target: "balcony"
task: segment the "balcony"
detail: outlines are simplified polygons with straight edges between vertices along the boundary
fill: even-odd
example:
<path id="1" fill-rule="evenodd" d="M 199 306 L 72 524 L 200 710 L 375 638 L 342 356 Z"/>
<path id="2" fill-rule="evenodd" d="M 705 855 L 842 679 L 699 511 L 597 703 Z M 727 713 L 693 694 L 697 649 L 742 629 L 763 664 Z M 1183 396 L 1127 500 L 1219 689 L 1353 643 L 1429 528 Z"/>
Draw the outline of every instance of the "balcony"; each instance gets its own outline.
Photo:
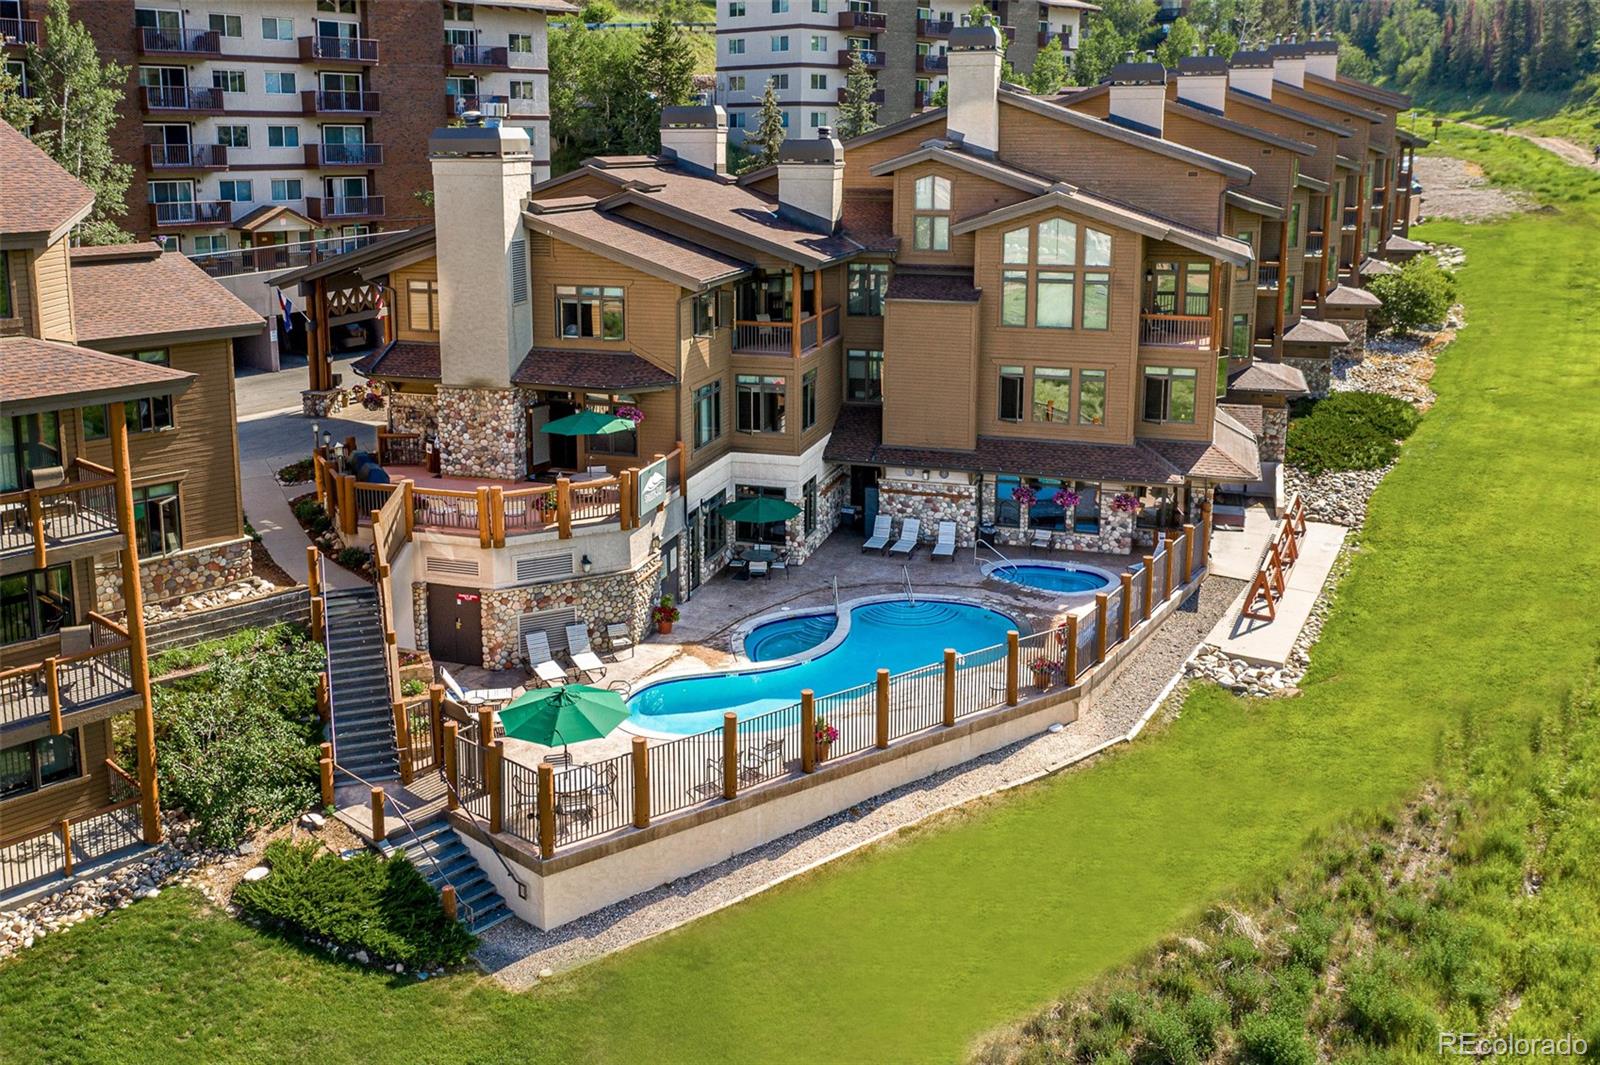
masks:
<path id="1" fill-rule="evenodd" d="M 182 171 L 225 169 L 228 164 L 228 147 L 219 145 L 153 144 L 146 146 L 146 156 L 149 170 Z"/>
<path id="2" fill-rule="evenodd" d="M 355 235 L 327 240 L 268 245 L 191 255 L 190 260 L 212 277 L 224 277 L 270 270 L 281 270 L 306 266 L 365 246 L 378 238 L 379 234 Z"/>
<path id="3" fill-rule="evenodd" d="M 371 65 L 379 63 L 379 42 L 375 39 L 313 36 L 298 37 L 299 56 L 303 60 L 314 60 L 328 62 L 340 62 L 364 65 Z"/>
<path id="4" fill-rule="evenodd" d="M 40 42 L 39 24 L 38 20 L 0 18 L 0 39 L 6 47 L 23 46 L 30 44 L 36 45 Z"/>
<path id="5" fill-rule="evenodd" d="M 305 166 L 313 168 L 328 167 L 371 167 L 383 164 L 383 149 L 381 145 L 372 143 L 352 144 L 313 144 L 304 145 Z"/>
<path id="6" fill-rule="evenodd" d="M 307 114 L 361 115 L 378 114 L 380 107 L 380 93 L 364 91 L 343 91 L 303 90 L 301 94 L 302 100 L 302 113 Z"/>
<path id="7" fill-rule="evenodd" d="M 178 55 L 198 57 L 221 57 L 220 34 L 214 31 L 185 29 L 171 30 L 142 27 L 136 30 L 136 44 L 140 53 L 146 55 Z"/>
<path id="8" fill-rule="evenodd" d="M 1067 30 L 1061 31 L 1042 31 L 1038 33 L 1038 47 L 1042 49 L 1048 46 L 1052 39 L 1056 39 L 1060 41 L 1063 50 L 1070 51 L 1074 48 L 1072 32 Z"/>
<path id="9" fill-rule="evenodd" d="M 29 892 L 59 884 L 69 886 L 75 871 L 92 874 L 97 867 L 102 870 L 114 862 L 148 849 L 144 844 L 140 795 L 135 795 L 20 834 L 0 839 L 0 908 Z M 107 758 L 104 765 L 115 795 L 138 786 L 133 777 Z M 102 772 L 99 766 L 86 766 L 85 776 Z"/>
<path id="10" fill-rule="evenodd" d="M 341 222 L 353 220 L 378 219 L 384 216 L 384 196 L 345 197 L 309 197 L 306 202 L 308 218 L 314 222 Z"/>
<path id="11" fill-rule="evenodd" d="M 1321 255 L 1325 250 L 1325 233 L 1320 230 L 1313 230 L 1307 232 L 1306 243 L 1306 254 L 1310 256 Z"/>
<path id="12" fill-rule="evenodd" d="M 152 225 L 165 228 L 180 226 L 205 226 L 226 225 L 231 223 L 232 201 L 178 201 L 163 203 L 153 203 L 149 205 Z"/>
<path id="13" fill-rule="evenodd" d="M 846 49 L 838 52 L 838 65 L 842 68 L 850 69 L 855 58 L 859 57 L 867 70 L 883 70 L 886 65 L 886 55 L 881 49 Z"/>
<path id="14" fill-rule="evenodd" d="M 944 54 L 918 53 L 916 61 L 916 70 L 920 73 L 945 73 L 948 68 L 948 56 Z"/>
<path id="15" fill-rule="evenodd" d="M 869 94 L 869 98 L 872 103 L 881 104 L 885 101 L 885 92 L 881 87 Z M 847 102 L 847 89 L 844 87 L 840 87 L 837 92 L 838 103 L 842 104 Z"/>
<path id="16" fill-rule="evenodd" d="M 839 13 L 837 26 L 842 30 L 860 30 L 870 32 L 881 32 L 886 28 L 887 22 L 886 14 L 877 11 L 847 10 Z"/>
<path id="17" fill-rule="evenodd" d="M 1208 351 L 1213 349 L 1213 323 L 1210 315 L 1184 315 L 1148 312 L 1141 312 L 1141 327 L 1140 342 L 1142 346 L 1157 347 L 1166 347 Z"/>
<path id="18" fill-rule="evenodd" d="M 144 110 L 168 113 L 222 113 L 224 109 L 222 90 L 215 88 L 195 88 L 179 86 L 144 86 L 141 95 L 141 103 Z"/>
<path id="19" fill-rule="evenodd" d="M 839 309 L 835 306 L 823 309 L 821 315 L 813 315 L 800 319 L 798 339 L 793 322 L 736 320 L 733 347 L 734 353 L 795 356 L 804 354 L 839 336 Z"/>
<path id="20" fill-rule="evenodd" d="M 446 117 L 451 118 L 459 117 L 469 111 L 485 112 L 486 108 L 493 107 L 498 108 L 503 107 L 509 112 L 510 99 L 504 95 L 479 95 L 467 94 L 461 95 L 447 94 L 445 98 Z"/>
<path id="21" fill-rule="evenodd" d="M 110 470 L 80 459 L 75 462 L 71 479 L 65 483 L 0 495 L 0 558 L 31 562 L 31 568 L 42 569 L 51 561 L 52 553 L 78 547 L 114 548 L 122 535 L 117 521 L 114 478 Z"/>
<path id="22" fill-rule="evenodd" d="M 957 23 L 953 20 L 923 19 L 919 18 L 917 22 L 917 34 L 919 38 L 936 39 L 943 39 L 948 38 L 953 30 L 957 27 Z"/>
<path id="23" fill-rule="evenodd" d="M 509 68 L 509 56 L 507 47 L 494 47 L 478 45 L 444 44 L 444 64 L 450 68 Z"/>
<path id="24" fill-rule="evenodd" d="M 1346 231 L 1354 231 L 1358 223 L 1360 215 L 1360 208 L 1353 206 L 1343 207 L 1342 220 L 1342 229 Z"/>
<path id="25" fill-rule="evenodd" d="M 127 629 L 91 611 L 86 629 L 90 645 L 86 650 L 54 656 L 44 661 L 0 671 L 0 729 L 32 724 L 48 719 L 54 730 L 73 727 L 66 717 L 98 708 L 104 709 L 134 696 Z"/>
<path id="26" fill-rule="evenodd" d="M 1257 262 L 1257 288 L 1263 290 L 1276 290 L 1280 285 L 1281 262 L 1276 260 Z"/>

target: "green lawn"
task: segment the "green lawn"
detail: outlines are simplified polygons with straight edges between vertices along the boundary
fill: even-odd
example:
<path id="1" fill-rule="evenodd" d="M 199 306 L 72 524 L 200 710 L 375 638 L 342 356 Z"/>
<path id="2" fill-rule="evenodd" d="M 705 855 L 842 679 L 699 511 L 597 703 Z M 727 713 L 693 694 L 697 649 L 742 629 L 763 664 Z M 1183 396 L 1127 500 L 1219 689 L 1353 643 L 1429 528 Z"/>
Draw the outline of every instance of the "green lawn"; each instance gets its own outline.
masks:
<path id="1" fill-rule="evenodd" d="M 1245 703 L 1208 688 L 1189 697 L 1179 720 L 1093 767 L 1018 790 L 517 997 L 467 977 L 393 988 L 380 976 L 327 965 L 218 916 L 196 917 L 196 897 L 176 891 L 50 940 L 0 970 L 0 1044 L 19 1062 L 256 1061 L 314 1052 L 319 1061 L 946 1061 L 960 1059 L 980 1036 L 1128 959 L 1222 892 L 1282 872 L 1312 837 L 1353 812 L 1393 803 L 1432 770 L 1449 734 L 1477 743 L 1516 735 L 1536 712 L 1557 702 L 1600 641 L 1600 570 L 1594 546 L 1600 511 L 1594 492 L 1599 419 L 1600 192 L 1492 227 L 1432 226 L 1424 235 L 1468 248 L 1461 289 L 1471 323 L 1442 361 L 1435 383 L 1441 397 L 1373 502 L 1361 550 L 1317 651 L 1306 693 L 1295 701 Z M 1491 175 L 1533 166 L 1501 137 Z"/>

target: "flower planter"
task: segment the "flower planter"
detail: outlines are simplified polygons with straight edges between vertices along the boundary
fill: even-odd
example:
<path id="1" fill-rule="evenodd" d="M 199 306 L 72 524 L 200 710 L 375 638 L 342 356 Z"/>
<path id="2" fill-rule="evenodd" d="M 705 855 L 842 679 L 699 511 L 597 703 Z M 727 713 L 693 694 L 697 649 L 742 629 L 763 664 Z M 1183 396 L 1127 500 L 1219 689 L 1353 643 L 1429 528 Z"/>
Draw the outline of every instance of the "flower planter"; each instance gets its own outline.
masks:
<path id="1" fill-rule="evenodd" d="M 1035 689 L 1041 692 L 1045 691 L 1050 687 L 1051 681 L 1051 676 L 1047 673 L 1040 672 L 1034 674 L 1033 678 Z"/>
<path id="2" fill-rule="evenodd" d="M 657 624 L 658 632 L 662 635 L 666 635 L 671 634 L 674 622 L 670 621 L 659 621 Z"/>
<path id="3" fill-rule="evenodd" d="M 828 758 L 831 747 L 831 741 L 824 741 L 818 740 L 815 746 L 815 751 L 816 763 L 820 763 Z"/>

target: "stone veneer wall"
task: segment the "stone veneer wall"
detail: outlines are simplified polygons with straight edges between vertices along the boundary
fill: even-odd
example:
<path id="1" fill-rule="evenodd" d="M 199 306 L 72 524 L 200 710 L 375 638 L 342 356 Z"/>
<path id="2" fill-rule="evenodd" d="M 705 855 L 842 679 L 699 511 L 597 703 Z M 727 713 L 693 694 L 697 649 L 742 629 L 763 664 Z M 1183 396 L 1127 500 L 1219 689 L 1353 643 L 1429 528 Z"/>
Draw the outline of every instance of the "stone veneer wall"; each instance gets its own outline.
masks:
<path id="1" fill-rule="evenodd" d="M 802 564 L 830 536 L 837 526 L 840 512 L 848 493 L 848 467 L 831 466 L 826 469 L 826 479 L 819 482 L 816 524 L 810 536 L 804 534 L 803 500 L 802 513 L 786 522 L 786 547 L 791 564 Z"/>
<path id="2" fill-rule="evenodd" d="M 1287 407 L 1262 407 L 1261 411 L 1262 419 L 1262 435 L 1259 445 L 1259 453 L 1262 460 L 1270 462 L 1282 462 L 1285 456 L 1287 427 L 1289 420 L 1289 412 Z"/>
<path id="3" fill-rule="evenodd" d="M 922 542 L 936 542 L 939 521 L 952 521 L 956 522 L 956 544 L 967 548 L 975 542 L 978 519 L 978 486 L 974 484 L 941 483 L 885 478 L 878 482 L 879 514 L 893 517 L 898 527 L 908 517 L 920 521 L 919 537 Z"/>
<path id="4" fill-rule="evenodd" d="M 1322 397 L 1328 393 L 1331 379 L 1331 359 L 1294 357 L 1286 355 L 1282 360 L 1284 364 L 1301 370 L 1305 377 L 1310 395 L 1314 397 Z"/>
<path id="5" fill-rule="evenodd" d="M 253 574 L 253 566 L 249 538 L 234 540 L 144 560 L 140 564 L 141 581 L 146 603 L 155 603 L 182 597 L 244 580 Z M 102 612 L 116 612 L 125 609 L 121 592 L 121 567 L 113 555 L 95 565 L 95 589 L 96 609 Z"/>
<path id="6" fill-rule="evenodd" d="M 428 584 L 424 581 L 414 581 L 412 585 L 413 614 L 415 631 L 415 644 L 417 651 L 430 651 L 429 642 L 430 638 L 428 600 Z"/>
<path id="7" fill-rule="evenodd" d="M 648 631 L 662 564 L 658 554 L 637 570 L 577 579 L 481 591 L 483 646 L 483 667 L 491 669 L 511 668 L 520 662 L 521 650 L 518 635 L 518 618 L 521 614 L 571 606 L 579 620 L 587 623 L 597 640 L 603 637 L 605 624 L 626 621 L 636 642 Z"/>
<path id="8" fill-rule="evenodd" d="M 422 433 L 437 426 L 437 398 L 435 394 L 391 392 L 386 399 L 388 414 L 388 428 L 390 432 L 411 433 Z"/>
<path id="9" fill-rule="evenodd" d="M 442 476 L 520 479 L 526 475 L 526 419 L 523 411 L 522 389 L 448 388 L 442 386 L 438 389 L 436 410 L 441 456 Z"/>
<path id="10" fill-rule="evenodd" d="M 1113 497 L 1127 489 L 1123 485 L 1102 484 L 1098 500 L 1099 506 L 1100 530 L 1094 533 L 1053 532 L 1050 543 L 1051 549 L 1122 554 L 1131 554 L 1133 546 L 1135 515 L 1113 509 L 1110 504 Z M 1033 533 L 1029 523 L 1029 515 L 1024 507 L 1020 515 L 1021 527 L 998 527 L 996 538 L 1002 546 L 1031 546 Z M 984 484 L 983 512 L 991 517 L 995 511 L 995 483 L 991 479 Z"/>

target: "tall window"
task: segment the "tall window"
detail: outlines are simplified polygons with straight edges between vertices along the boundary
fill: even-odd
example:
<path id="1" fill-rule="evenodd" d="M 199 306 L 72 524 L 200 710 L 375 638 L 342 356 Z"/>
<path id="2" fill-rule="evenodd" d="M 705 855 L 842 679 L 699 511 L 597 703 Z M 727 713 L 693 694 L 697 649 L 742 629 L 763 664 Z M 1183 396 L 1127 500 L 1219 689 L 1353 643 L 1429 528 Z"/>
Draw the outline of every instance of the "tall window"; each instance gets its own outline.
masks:
<path id="1" fill-rule="evenodd" d="M 620 287 L 580 286 L 557 286 L 557 316 L 562 338 L 596 337 L 607 340 L 624 340 L 624 290 Z"/>
<path id="2" fill-rule="evenodd" d="M 999 369 L 997 418 L 1002 421 L 1019 422 L 1023 420 L 1025 383 L 1024 370 L 1019 366 L 1001 366 Z"/>
<path id="3" fill-rule="evenodd" d="M 847 311 L 849 315 L 879 316 L 883 315 L 883 302 L 888 283 L 889 268 L 887 263 L 851 263 L 848 268 L 848 290 Z"/>
<path id="4" fill-rule="evenodd" d="M 995 493 L 995 507 L 994 520 L 996 525 L 1013 528 L 1020 527 L 1021 508 L 1015 497 L 1015 492 L 1021 483 L 1021 478 L 1014 476 L 1001 476 L 996 478 Z"/>
<path id="5" fill-rule="evenodd" d="M 1250 324 L 1248 314 L 1235 314 L 1232 318 L 1230 345 L 1230 350 L 1234 357 L 1241 358 L 1251 353 L 1252 347 L 1250 336 Z"/>
<path id="6" fill-rule="evenodd" d="M 802 431 L 808 430 L 817 423 L 817 372 L 814 368 L 804 374 L 802 380 Z"/>
<path id="7" fill-rule="evenodd" d="M 57 632 L 64 626 L 73 624 L 75 619 L 70 564 L 62 564 L 42 570 L 33 570 L 0 577 L 0 644 L 11 644 L 37 639 Z"/>
<path id="8" fill-rule="evenodd" d="M 949 233 L 951 202 L 949 181 L 942 177 L 931 175 L 917 178 L 914 185 L 914 247 L 918 250 L 947 251 L 949 247 Z"/>
<path id="9" fill-rule="evenodd" d="M 1005 270 L 1002 275 L 1001 312 L 1001 325 L 1024 327 L 1028 324 L 1028 298 L 1029 276 L 1027 271 Z"/>
<path id="10" fill-rule="evenodd" d="M 54 411 L 0 418 L 0 491 L 11 492 L 30 487 L 28 474 L 31 470 L 62 465 L 58 416 Z"/>
<path id="11" fill-rule="evenodd" d="M 1037 301 L 1035 313 L 1035 324 L 1041 328 L 1071 328 L 1074 323 L 1074 274 L 1054 271 L 1041 271 L 1037 276 Z"/>
<path id="12" fill-rule="evenodd" d="M 138 487 L 133 490 L 136 539 L 139 556 L 146 557 L 167 554 L 181 549 L 181 518 L 177 481 Z"/>
<path id="13" fill-rule="evenodd" d="M 726 501 L 726 491 L 720 491 L 702 502 L 701 509 L 705 515 L 703 545 L 703 554 L 705 558 L 712 558 L 721 552 L 727 545 L 727 522 L 722 519 L 719 512 Z"/>
<path id="14" fill-rule="evenodd" d="M 816 531 L 818 518 L 818 491 L 817 480 L 814 476 L 804 483 L 802 491 L 803 503 L 803 531 L 808 538 Z"/>
<path id="15" fill-rule="evenodd" d="M 736 376 L 736 431 L 746 433 L 784 432 L 786 427 L 785 409 L 786 395 L 786 378 L 779 376 L 741 375 Z"/>
<path id="16" fill-rule="evenodd" d="M 0 800 L 30 793 L 52 784 L 77 778 L 83 774 L 78 729 L 43 737 L 0 749 Z"/>
<path id="17" fill-rule="evenodd" d="M 695 448 L 703 447 L 720 438 L 722 431 L 722 406 L 720 390 L 720 381 L 713 381 L 696 389 L 694 400 L 695 420 Z"/>
<path id="18" fill-rule="evenodd" d="M 1078 392 L 1078 424 L 1100 426 L 1105 424 L 1105 409 L 1107 385 L 1106 371 L 1089 369 L 1079 371 Z"/>
<path id="19" fill-rule="evenodd" d="M 874 402 L 882 399 L 881 379 L 884 354 L 879 350 L 849 349 L 846 358 L 846 396 L 851 401 Z"/>
<path id="20" fill-rule="evenodd" d="M 439 289 L 437 279 L 410 279 L 407 284 L 407 316 L 408 326 L 412 331 L 427 332 L 436 332 L 440 330 Z"/>
<path id="21" fill-rule="evenodd" d="M 693 335 L 697 337 L 712 336 L 716 326 L 716 292 L 697 293 L 693 301 Z"/>
<path id="22" fill-rule="evenodd" d="M 1298 247 L 1300 243 L 1301 205 L 1295 202 L 1290 208 L 1289 225 L 1289 247 Z"/>
<path id="23" fill-rule="evenodd" d="M 1197 370 L 1190 368 L 1149 366 L 1144 369 L 1144 397 L 1143 412 L 1144 420 L 1152 422 L 1193 423 L 1195 419 L 1197 386 Z"/>
<path id="24" fill-rule="evenodd" d="M 1067 329 L 1078 327 L 1101 330 L 1109 328 L 1111 274 L 1105 270 L 1079 270 L 1078 267 L 1110 267 L 1112 236 L 1059 218 L 1002 233 L 1001 325 L 1024 328 L 1030 324 L 1029 309 L 1032 305 L 1032 326 L 1039 328 Z"/>
<path id="25" fill-rule="evenodd" d="M 0 251 L 0 319 L 8 319 L 14 317 L 11 278 L 8 253 Z"/>
<path id="26" fill-rule="evenodd" d="M 1065 423 L 1070 420 L 1071 387 L 1072 370 L 1039 367 L 1034 369 L 1033 390 L 1033 402 L 1034 420 L 1046 422 Z"/>
<path id="27" fill-rule="evenodd" d="M 173 401 L 171 395 L 150 397 L 129 401 L 125 405 L 125 420 L 129 432 L 147 432 L 174 428 Z"/>
<path id="28" fill-rule="evenodd" d="M 1296 292 L 1296 277 L 1291 275 L 1284 278 L 1284 310 L 1286 316 L 1291 316 L 1297 311 Z"/>

